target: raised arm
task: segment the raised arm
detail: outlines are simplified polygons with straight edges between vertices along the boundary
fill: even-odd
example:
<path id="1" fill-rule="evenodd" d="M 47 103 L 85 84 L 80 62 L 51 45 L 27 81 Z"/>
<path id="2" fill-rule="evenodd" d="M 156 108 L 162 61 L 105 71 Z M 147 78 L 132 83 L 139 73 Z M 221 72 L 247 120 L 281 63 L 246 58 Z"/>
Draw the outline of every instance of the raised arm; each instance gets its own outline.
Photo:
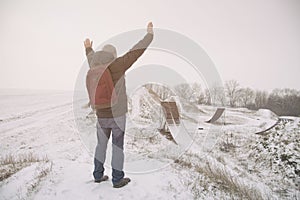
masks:
<path id="1" fill-rule="evenodd" d="M 84 46 L 86 51 L 86 54 L 88 61 L 89 66 L 91 66 L 91 62 L 94 52 L 94 50 L 92 48 L 93 41 L 89 41 L 91 40 L 87 38 L 84 42 Z"/>
<path id="2" fill-rule="evenodd" d="M 119 62 L 120 60 L 123 66 L 124 66 L 125 70 L 129 69 L 133 64 L 144 52 L 153 40 L 153 26 L 152 22 L 149 22 L 147 28 L 147 33 L 142 40 L 141 40 L 129 50 L 126 54 L 121 57 L 118 58 Z"/>

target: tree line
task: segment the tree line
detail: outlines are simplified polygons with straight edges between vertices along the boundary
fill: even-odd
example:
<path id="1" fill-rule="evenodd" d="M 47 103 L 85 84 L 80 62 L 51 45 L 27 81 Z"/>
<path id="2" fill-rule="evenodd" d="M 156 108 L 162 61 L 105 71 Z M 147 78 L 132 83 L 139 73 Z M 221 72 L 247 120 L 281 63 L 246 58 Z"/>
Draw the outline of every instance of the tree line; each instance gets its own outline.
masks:
<path id="1" fill-rule="evenodd" d="M 217 105 L 235 107 L 245 107 L 249 109 L 255 110 L 262 109 L 269 109 L 278 115 L 300 116 L 300 91 L 293 89 L 286 88 L 284 89 L 275 89 L 271 92 L 263 90 L 254 90 L 248 87 L 243 87 L 235 80 L 230 80 L 225 82 L 224 86 L 216 86 L 209 89 L 203 89 L 200 84 L 196 83 L 192 84 L 181 84 L 177 85 L 174 89 L 177 95 L 184 99 L 196 104 Z"/>

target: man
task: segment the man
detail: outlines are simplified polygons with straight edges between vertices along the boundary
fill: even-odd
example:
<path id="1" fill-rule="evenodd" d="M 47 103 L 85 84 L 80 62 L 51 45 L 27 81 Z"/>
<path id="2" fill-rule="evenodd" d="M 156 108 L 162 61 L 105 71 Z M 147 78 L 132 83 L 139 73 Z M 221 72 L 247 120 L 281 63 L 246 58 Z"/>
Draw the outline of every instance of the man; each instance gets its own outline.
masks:
<path id="1" fill-rule="evenodd" d="M 117 102 L 110 107 L 106 108 L 96 108 L 96 114 L 98 119 L 97 126 L 97 138 L 98 142 L 96 148 L 94 160 L 94 170 L 93 175 L 96 183 L 108 180 L 108 176 L 104 175 L 104 169 L 103 165 L 105 161 L 107 145 L 109 139 L 112 131 L 112 141 L 113 145 L 112 152 L 112 179 L 113 187 L 118 188 L 125 186 L 130 182 L 130 178 L 124 178 L 123 166 L 124 164 L 124 154 L 123 150 L 126 119 L 126 114 L 128 110 L 127 103 L 127 99 L 124 74 L 136 61 L 144 52 L 153 40 L 153 25 L 151 21 L 147 27 L 147 33 L 144 38 L 135 45 L 131 50 L 121 57 L 117 57 L 116 47 L 109 45 L 105 45 L 102 50 L 98 52 L 94 52 L 92 48 L 92 42 L 88 39 L 85 40 L 84 44 L 90 68 L 99 63 L 108 63 L 108 68 L 111 74 L 112 79 L 117 96 Z"/>

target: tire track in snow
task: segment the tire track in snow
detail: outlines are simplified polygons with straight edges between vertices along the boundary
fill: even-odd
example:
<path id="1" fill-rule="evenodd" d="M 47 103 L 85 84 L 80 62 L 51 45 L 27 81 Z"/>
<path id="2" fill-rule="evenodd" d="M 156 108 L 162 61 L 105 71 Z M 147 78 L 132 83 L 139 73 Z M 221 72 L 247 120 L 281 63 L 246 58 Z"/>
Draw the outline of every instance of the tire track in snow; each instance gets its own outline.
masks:
<path id="1" fill-rule="evenodd" d="M 73 104 L 71 103 L 73 102 L 69 102 L 67 103 L 66 103 L 58 105 L 47 107 L 45 108 L 32 111 L 29 111 L 22 113 L 9 117 L 1 119 L 0 120 L 0 124 L 7 123 L 12 121 L 15 122 L 17 120 L 22 120 L 22 119 L 30 117 L 41 112 L 47 111 L 49 110 L 56 109 L 61 107 L 65 107 L 65 106 Z"/>
<path id="2" fill-rule="evenodd" d="M 74 119 L 73 112 L 72 108 L 64 107 L 57 107 L 56 109 L 36 114 L 36 116 L 32 116 L 27 119 L 22 119 L 27 123 L 23 124 L 17 124 L 17 127 L 7 130 L 6 134 L 0 134 L 0 148 L 3 153 L 25 153 L 29 151 L 40 152 L 44 155 L 51 156 L 48 158 L 55 159 L 62 159 L 73 160 L 78 157 L 79 153 L 82 149 L 77 147 L 82 143 L 79 143 L 80 138 L 76 135 L 75 130 L 75 124 Z M 40 120 L 36 121 L 37 117 Z M 68 144 L 72 143 L 72 145 Z"/>
<path id="3" fill-rule="evenodd" d="M 31 112 L 25 115 L 19 115 L 14 117 L 9 120 L 0 123 L 0 128 L 1 134 L 6 134 L 12 132 L 20 131 L 20 129 L 24 128 L 28 128 L 32 125 L 50 120 L 65 114 L 69 112 L 72 112 L 72 108 L 67 108 L 67 107 L 72 105 L 72 103 L 66 103 L 68 104 L 57 105 L 59 106 L 54 106 L 37 111 Z M 15 119 L 17 120 L 12 120 Z"/>

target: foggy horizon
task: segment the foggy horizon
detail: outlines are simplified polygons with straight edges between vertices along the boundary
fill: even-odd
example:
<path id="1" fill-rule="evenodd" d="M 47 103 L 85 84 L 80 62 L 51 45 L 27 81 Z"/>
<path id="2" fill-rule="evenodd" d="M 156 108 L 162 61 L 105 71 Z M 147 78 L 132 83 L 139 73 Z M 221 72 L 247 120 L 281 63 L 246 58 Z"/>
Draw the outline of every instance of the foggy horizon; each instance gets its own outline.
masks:
<path id="1" fill-rule="evenodd" d="M 116 1 L 102 3 L 97 1 L 82 2 L 64 1 L 45 1 L 41 2 L 33 0 L 21 2 L 5 0 L 0 2 L 0 21 L 2 28 L 0 32 L 1 51 L 0 89 L 59 90 L 74 90 L 77 76 L 86 59 L 83 44 L 85 38 L 92 38 L 94 50 L 102 43 L 114 36 L 129 31 L 139 29 L 146 29 L 147 22 L 152 21 L 154 25 L 154 41 L 155 39 L 155 28 L 168 29 L 184 35 L 194 41 L 204 49 L 213 62 L 223 82 L 230 80 L 235 80 L 239 82 L 241 87 L 249 87 L 255 90 L 265 90 L 270 92 L 277 88 L 287 88 L 300 90 L 300 85 L 298 80 L 300 63 L 299 55 L 300 51 L 300 22 L 300 2 L 291 0 L 285 1 L 244 1 L 232 0 L 224 2 L 212 1 L 189 1 L 182 3 L 178 1 L 170 3 L 158 1 L 144 2 L 129 1 L 116 3 Z M 138 68 L 151 58 L 147 51 L 133 67 Z M 129 43 L 128 50 L 143 37 L 142 35 Z M 160 64 L 161 60 L 151 60 L 152 63 Z M 123 54 L 123 50 L 118 52 L 119 56 Z M 124 10 L 123 6 L 129 8 Z"/>

